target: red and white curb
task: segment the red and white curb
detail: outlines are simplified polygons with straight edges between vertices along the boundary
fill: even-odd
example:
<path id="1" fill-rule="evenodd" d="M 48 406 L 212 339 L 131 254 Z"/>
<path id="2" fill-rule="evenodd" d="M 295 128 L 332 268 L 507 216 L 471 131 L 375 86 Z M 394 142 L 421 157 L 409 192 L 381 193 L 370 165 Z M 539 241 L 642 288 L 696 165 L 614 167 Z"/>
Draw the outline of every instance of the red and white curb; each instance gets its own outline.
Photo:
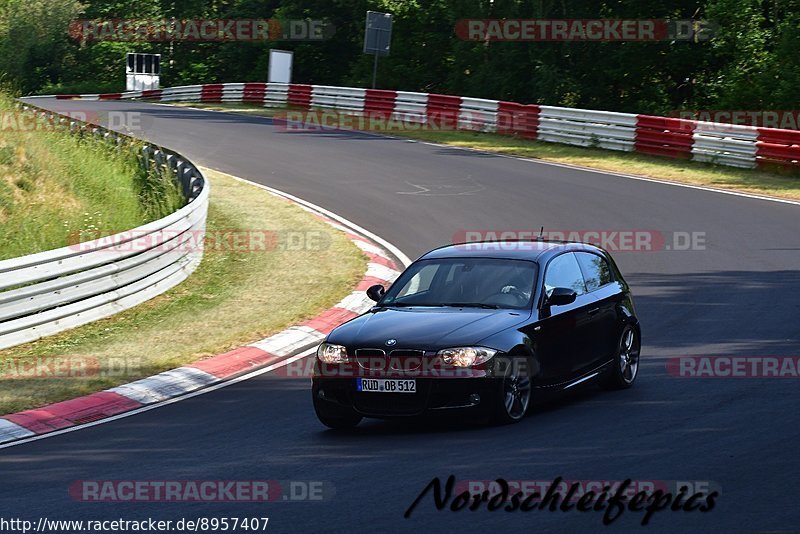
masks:
<path id="1" fill-rule="evenodd" d="M 408 265 L 409 260 L 393 246 L 367 231 L 317 206 L 270 188 L 247 182 L 298 204 L 335 228 L 346 233 L 348 237 L 369 259 L 363 278 L 352 292 L 333 307 L 313 318 L 261 340 L 219 355 L 100 392 L 53 404 L 0 417 L 0 445 L 99 421 L 185 395 L 267 366 L 273 365 L 311 349 L 321 342 L 333 328 L 365 312 L 373 305 L 364 292 L 372 284 L 393 282 L 400 273 L 397 261 Z"/>

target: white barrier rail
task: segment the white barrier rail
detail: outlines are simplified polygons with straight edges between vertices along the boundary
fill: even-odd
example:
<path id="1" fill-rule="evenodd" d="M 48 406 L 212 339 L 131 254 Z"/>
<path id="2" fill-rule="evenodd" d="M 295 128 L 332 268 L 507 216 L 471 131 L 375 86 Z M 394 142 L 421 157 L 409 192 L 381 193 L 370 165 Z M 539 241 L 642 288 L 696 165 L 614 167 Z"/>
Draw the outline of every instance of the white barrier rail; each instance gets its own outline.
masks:
<path id="1" fill-rule="evenodd" d="M 198 266 L 202 258 L 202 238 L 205 228 L 210 188 L 204 176 L 190 161 L 179 154 L 154 145 L 143 144 L 141 160 L 147 167 L 156 166 L 165 179 L 173 178 L 179 181 L 188 204 L 170 215 L 126 232 L 53 250 L 0 261 L 0 349 L 22 344 L 112 315 L 146 301 L 168 290 L 187 278 Z M 121 134 L 69 118 L 69 129 L 120 144 L 140 142 Z M 43 116 L 49 120 L 64 123 L 66 119 L 52 112 L 22 103 L 23 108 Z"/>
<path id="2" fill-rule="evenodd" d="M 167 102 L 245 102 L 267 107 L 334 110 L 343 113 L 361 114 L 379 118 L 373 123 L 379 126 L 387 119 L 407 123 L 410 129 L 441 127 L 521 136 L 533 140 L 640 153 L 745 168 L 767 165 L 793 169 L 800 167 L 800 132 L 794 131 L 635 114 L 534 105 L 523 105 L 511 102 L 403 91 L 371 90 L 362 88 L 252 82 L 248 83 L 209 84 L 169 88 L 161 90 L 100 95 L 67 95 L 59 98 L 82 98 L 106 100 L 139 98 Z"/>

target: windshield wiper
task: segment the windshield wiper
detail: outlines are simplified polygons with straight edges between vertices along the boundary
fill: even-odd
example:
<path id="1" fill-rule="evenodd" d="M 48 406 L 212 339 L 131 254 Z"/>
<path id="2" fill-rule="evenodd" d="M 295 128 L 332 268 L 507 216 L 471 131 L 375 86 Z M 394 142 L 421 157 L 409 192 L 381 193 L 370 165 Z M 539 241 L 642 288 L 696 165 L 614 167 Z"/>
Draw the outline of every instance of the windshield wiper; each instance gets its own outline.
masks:
<path id="1" fill-rule="evenodd" d="M 420 303 L 398 302 L 381 304 L 380 307 L 467 307 L 487 309 L 499 309 L 499 306 L 491 304 L 468 302 L 444 303 Z"/>
<path id="2" fill-rule="evenodd" d="M 499 306 L 492 304 L 481 303 L 467 302 L 458 302 L 454 303 L 448 303 L 442 304 L 442 306 L 455 307 L 470 307 L 486 309 L 499 309 Z"/>
<path id="3" fill-rule="evenodd" d="M 381 307 L 435 307 L 446 306 L 442 304 L 421 303 L 399 302 L 380 304 Z"/>

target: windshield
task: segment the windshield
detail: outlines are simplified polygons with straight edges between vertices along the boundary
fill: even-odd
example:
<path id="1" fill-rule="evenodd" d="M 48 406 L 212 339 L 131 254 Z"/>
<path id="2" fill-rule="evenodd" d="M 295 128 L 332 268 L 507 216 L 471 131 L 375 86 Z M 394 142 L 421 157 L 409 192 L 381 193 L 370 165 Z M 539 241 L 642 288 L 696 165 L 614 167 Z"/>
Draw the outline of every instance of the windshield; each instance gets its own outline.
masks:
<path id="1" fill-rule="evenodd" d="M 459 258 L 451 259 L 422 260 L 412 264 L 392 286 L 380 302 L 380 306 L 446 306 L 525 309 L 530 307 L 534 284 L 536 277 L 536 264 L 530 261 L 480 258 Z"/>

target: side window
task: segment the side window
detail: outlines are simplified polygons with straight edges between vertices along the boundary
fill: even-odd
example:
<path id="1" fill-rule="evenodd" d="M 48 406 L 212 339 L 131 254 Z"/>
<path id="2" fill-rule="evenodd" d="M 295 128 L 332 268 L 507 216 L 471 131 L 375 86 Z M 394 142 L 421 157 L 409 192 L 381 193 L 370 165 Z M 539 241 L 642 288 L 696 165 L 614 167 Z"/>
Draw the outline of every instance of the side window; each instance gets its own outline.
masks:
<path id="1" fill-rule="evenodd" d="M 613 276 L 608 262 L 600 256 L 595 254 L 584 252 L 577 252 L 575 254 L 582 269 L 586 284 L 587 290 L 591 292 L 613 281 Z"/>
<path id="2" fill-rule="evenodd" d="M 565 253 L 555 258 L 548 264 L 544 283 L 546 292 L 549 293 L 553 288 L 560 287 L 569 288 L 574 290 L 579 295 L 587 293 L 582 273 L 578 263 L 573 253 Z"/>

